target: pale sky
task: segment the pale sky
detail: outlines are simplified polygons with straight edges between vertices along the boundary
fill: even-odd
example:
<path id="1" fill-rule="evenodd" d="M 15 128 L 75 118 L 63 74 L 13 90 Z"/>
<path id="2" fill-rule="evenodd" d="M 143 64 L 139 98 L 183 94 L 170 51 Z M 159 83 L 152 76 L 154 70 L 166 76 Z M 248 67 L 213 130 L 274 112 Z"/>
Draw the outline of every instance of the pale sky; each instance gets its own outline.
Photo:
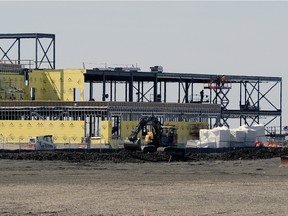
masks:
<path id="1" fill-rule="evenodd" d="M 82 2 L 22 2 L 0 2 L 1 33 L 50 33 L 56 35 L 56 68 L 81 68 L 84 61 L 87 68 L 96 66 L 94 64 L 106 63 L 111 66 L 118 64 L 129 65 L 136 64 L 144 71 L 149 71 L 149 66 L 162 65 L 166 72 L 183 72 L 211 74 L 275 76 L 283 78 L 283 124 L 288 124 L 286 100 L 287 102 L 287 91 L 286 84 L 288 80 L 288 29 L 287 25 L 288 19 L 288 2 L 230 2 L 180 1 L 158 2 L 151 1 L 141 2 L 100 2 L 96 1 Z"/>

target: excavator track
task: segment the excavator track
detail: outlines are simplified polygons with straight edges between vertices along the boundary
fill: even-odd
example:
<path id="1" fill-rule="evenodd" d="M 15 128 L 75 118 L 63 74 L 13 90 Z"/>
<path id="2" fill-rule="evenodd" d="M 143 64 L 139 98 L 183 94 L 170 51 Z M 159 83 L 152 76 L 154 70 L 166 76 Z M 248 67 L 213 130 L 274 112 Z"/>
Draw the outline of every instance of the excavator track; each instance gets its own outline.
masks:
<path id="1" fill-rule="evenodd" d="M 134 151 L 139 151 L 143 150 L 141 148 L 141 143 L 140 139 L 138 139 L 134 142 L 132 142 L 128 140 L 125 140 L 124 144 L 123 145 L 125 150 Z"/>
<path id="2" fill-rule="evenodd" d="M 184 148 L 180 148 L 176 146 L 169 146 L 164 148 L 164 152 L 165 152 L 170 155 L 176 157 L 181 158 L 185 156 L 185 150 Z"/>

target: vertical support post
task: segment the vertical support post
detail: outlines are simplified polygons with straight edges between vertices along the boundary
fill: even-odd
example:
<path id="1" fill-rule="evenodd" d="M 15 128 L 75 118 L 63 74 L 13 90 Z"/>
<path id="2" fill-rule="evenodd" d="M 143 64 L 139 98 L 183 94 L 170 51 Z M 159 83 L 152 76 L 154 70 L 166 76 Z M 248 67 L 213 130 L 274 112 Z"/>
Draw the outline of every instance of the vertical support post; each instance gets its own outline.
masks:
<path id="1" fill-rule="evenodd" d="M 140 81 L 138 81 L 137 95 L 137 102 L 140 102 L 140 96 L 141 92 L 140 91 Z"/>
<path id="2" fill-rule="evenodd" d="M 165 104 L 167 99 L 166 96 L 167 84 L 165 80 L 164 83 L 164 102 Z"/>
<path id="3" fill-rule="evenodd" d="M 35 68 L 38 69 L 38 34 L 36 34 L 35 43 Z"/>
<path id="4" fill-rule="evenodd" d="M 89 115 L 89 137 L 93 136 L 92 135 L 92 127 L 93 129 L 92 120 L 92 115 Z"/>
<path id="5" fill-rule="evenodd" d="M 134 79 L 133 74 L 134 76 L 133 71 L 130 72 L 129 88 L 129 102 L 133 102 L 133 83 Z"/>
<path id="6" fill-rule="evenodd" d="M 240 85 L 240 98 L 239 105 L 242 105 L 242 88 L 243 82 L 241 80 Z"/>
<path id="7" fill-rule="evenodd" d="M 213 104 L 212 97 L 212 89 L 210 87 L 210 104 Z"/>
<path id="8" fill-rule="evenodd" d="M 188 103 L 188 95 L 189 87 L 188 82 L 185 82 L 185 103 Z"/>
<path id="9" fill-rule="evenodd" d="M 180 99 L 181 95 L 180 92 L 181 88 L 180 84 L 180 80 L 179 79 L 178 86 L 178 103 L 180 103 Z"/>
<path id="10" fill-rule="evenodd" d="M 191 98 L 190 103 L 193 102 L 194 86 L 194 83 L 192 78 L 191 83 Z"/>
<path id="11" fill-rule="evenodd" d="M 93 81 L 90 81 L 89 84 L 89 100 L 91 101 L 93 98 Z"/>
<path id="12" fill-rule="evenodd" d="M 21 56 L 21 51 L 20 38 L 17 38 L 18 42 L 18 64 L 22 63 L 20 62 Z"/>
<path id="13" fill-rule="evenodd" d="M 113 85 L 113 81 L 111 79 L 110 84 L 110 101 L 112 101 L 112 100 L 113 96 L 112 98 L 113 92 L 112 91 Z"/>
<path id="14" fill-rule="evenodd" d="M 96 135 L 95 133 L 96 129 L 96 117 L 97 116 L 93 115 L 93 133 L 95 137 Z"/>
<path id="15" fill-rule="evenodd" d="M 245 90 L 244 99 L 245 104 L 247 100 L 247 84 L 245 81 L 244 86 L 244 92 Z"/>
<path id="16" fill-rule="evenodd" d="M 117 84 L 115 80 L 114 82 L 114 101 L 116 101 L 116 84 Z"/>
<path id="17" fill-rule="evenodd" d="M 144 82 L 142 80 L 141 84 L 142 82 L 141 93 L 141 99 L 142 97 L 141 101 L 143 102 L 144 96 Z"/>
<path id="18" fill-rule="evenodd" d="M 125 102 L 127 102 L 127 92 L 128 90 L 127 81 L 125 81 Z"/>
<path id="19" fill-rule="evenodd" d="M 105 73 L 103 70 L 103 76 L 102 78 L 103 82 L 102 80 L 103 86 L 103 87 L 102 90 L 103 88 L 102 93 L 102 101 L 105 101 L 106 89 L 106 80 Z"/>
<path id="20" fill-rule="evenodd" d="M 97 131 L 96 129 L 97 133 L 97 136 L 100 136 L 100 125 L 101 117 L 97 117 Z"/>
<path id="21" fill-rule="evenodd" d="M 160 86 L 159 92 L 160 90 L 159 94 L 161 95 L 161 100 L 162 98 L 162 82 L 160 80 L 159 84 L 160 84 L 159 88 Z"/>
<path id="22" fill-rule="evenodd" d="M 153 96 L 154 94 L 154 100 L 152 101 L 157 102 L 157 84 L 158 78 L 157 80 L 158 76 L 157 78 L 157 73 L 155 73 L 154 84 L 153 82 L 154 87 L 153 88 L 154 92 Z"/>

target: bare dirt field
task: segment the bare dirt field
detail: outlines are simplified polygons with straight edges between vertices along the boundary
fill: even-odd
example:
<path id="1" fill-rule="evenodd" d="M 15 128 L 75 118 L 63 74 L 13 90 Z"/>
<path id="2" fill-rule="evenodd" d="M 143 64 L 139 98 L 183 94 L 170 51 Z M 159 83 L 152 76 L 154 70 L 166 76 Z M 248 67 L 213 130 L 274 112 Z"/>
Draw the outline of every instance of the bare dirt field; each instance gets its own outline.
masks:
<path id="1" fill-rule="evenodd" d="M 91 161 L 71 162 L 55 160 L 30 160 L 0 159 L 0 215 L 115 215 L 196 215 L 202 216 L 219 215 L 288 215 L 288 168 L 280 167 L 280 157 L 275 157 L 270 159 L 244 160 L 193 160 L 182 162 L 125 162 L 117 163 L 109 161 Z"/>

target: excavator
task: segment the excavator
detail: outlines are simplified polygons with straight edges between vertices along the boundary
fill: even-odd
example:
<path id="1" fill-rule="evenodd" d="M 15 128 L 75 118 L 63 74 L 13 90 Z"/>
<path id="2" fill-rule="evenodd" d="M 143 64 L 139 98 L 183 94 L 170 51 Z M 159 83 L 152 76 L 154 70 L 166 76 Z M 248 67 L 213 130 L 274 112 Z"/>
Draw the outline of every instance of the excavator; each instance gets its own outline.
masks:
<path id="1" fill-rule="evenodd" d="M 184 156 L 185 152 L 185 149 L 180 147 L 177 143 L 177 131 L 176 127 L 172 126 L 163 126 L 156 116 L 143 116 L 140 120 L 136 127 L 133 130 L 129 137 L 125 140 L 124 145 L 124 149 L 128 150 L 137 151 L 142 151 L 145 153 L 151 152 L 155 152 L 159 149 L 163 149 L 166 152 L 172 155 Z M 141 139 L 137 136 L 140 131 L 145 135 L 145 143 L 143 146 L 141 143 Z"/>

